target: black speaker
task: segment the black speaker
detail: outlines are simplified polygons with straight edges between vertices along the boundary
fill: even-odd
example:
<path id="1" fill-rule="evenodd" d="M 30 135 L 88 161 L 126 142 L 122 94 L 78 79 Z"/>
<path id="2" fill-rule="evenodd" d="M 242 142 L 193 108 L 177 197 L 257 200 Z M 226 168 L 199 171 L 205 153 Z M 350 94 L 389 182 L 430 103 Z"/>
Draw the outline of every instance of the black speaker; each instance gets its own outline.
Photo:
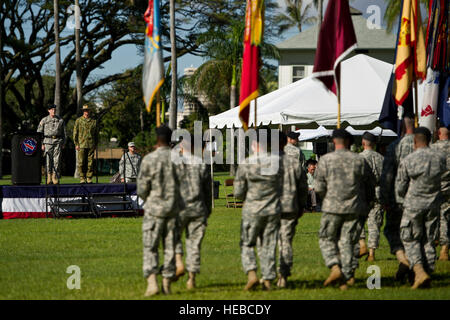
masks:
<path id="1" fill-rule="evenodd" d="M 11 179 L 13 185 L 39 185 L 41 182 L 41 165 L 42 153 L 41 144 L 42 146 L 41 135 L 38 133 L 21 133 L 23 132 L 14 134 L 11 145 L 11 171 L 12 175 Z"/>
<path id="2" fill-rule="evenodd" d="M 322 155 L 327 153 L 327 142 L 314 142 L 313 145 L 313 153 L 317 155 Z"/>

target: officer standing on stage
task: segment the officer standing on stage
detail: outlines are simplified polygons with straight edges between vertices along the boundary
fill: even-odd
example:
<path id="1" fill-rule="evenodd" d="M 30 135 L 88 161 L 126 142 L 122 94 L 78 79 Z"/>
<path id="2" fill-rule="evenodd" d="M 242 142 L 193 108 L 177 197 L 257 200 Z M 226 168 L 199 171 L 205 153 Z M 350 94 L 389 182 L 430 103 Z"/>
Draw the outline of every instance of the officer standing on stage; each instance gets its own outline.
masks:
<path id="1" fill-rule="evenodd" d="M 136 152 L 136 147 L 134 142 L 128 142 L 128 151 L 121 158 L 119 164 L 119 170 L 121 178 L 121 182 L 131 183 L 136 181 L 139 171 L 142 158 L 141 155 Z"/>
<path id="2" fill-rule="evenodd" d="M 94 159 L 94 155 L 97 142 L 97 121 L 91 118 L 90 113 L 91 110 L 87 104 L 82 107 L 83 115 L 76 120 L 73 132 L 73 138 L 76 150 L 78 151 L 78 170 L 80 179 L 80 183 L 92 183 Z"/>
<path id="3" fill-rule="evenodd" d="M 62 118 L 55 114 L 56 109 L 56 105 L 48 105 L 48 111 L 49 115 L 45 117 L 40 121 L 37 132 L 43 134 L 44 138 L 42 146 L 42 150 L 45 152 L 47 176 L 47 184 L 58 184 L 61 172 L 60 168 L 61 156 L 61 150 L 65 144 L 66 136 L 66 131 L 64 121 Z"/>
<path id="4" fill-rule="evenodd" d="M 315 190 L 323 200 L 322 207 L 323 212 L 320 225 L 319 236 L 319 244 L 326 266 L 331 269 L 330 276 L 324 281 L 324 286 L 340 282 L 340 288 L 344 290 L 354 283 L 354 270 L 353 266 L 355 245 L 358 241 L 360 230 L 358 226 L 360 215 L 367 215 L 369 209 L 369 204 L 375 197 L 375 178 L 366 160 L 349 149 L 354 138 L 345 129 L 335 129 L 332 134 L 335 151 L 324 155 L 319 161 L 315 175 Z"/>
<path id="5" fill-rule="evenodd" d="M 434 271 L 436 258 L 435 243 L 438 237 L 439 217 L 440 207 L 444 197 L 450 195 L 441 193 L 442 176 L 447 186 L 450 181 L 444 174 L 449 170 L 445 156 L 429 148 L 431 137 L 430 131 L 424 127 L 415 128 L 414 141 L 415 151 L 401 161 L 395 183 L 395 191 L 398 202 L 403 203 L 403 212 L 400 227 L 400 233 L 410 267 L 414 271 L 415 277 L 412 289 L 428 286 L 431 280 L 429 275 Z"/>
<path id="6" fill-rule="evenodd" d="M 302 169 L 305 170 L 306 160 L 299 146 L 298 147 L 299 142 L 298 137 L 299 139 L 300 133 L 291 131 L 287 135 L 287 143 L 285 147 L 284 148 L 284 153 L 289 156 L 291 156 L 297 159 L 298 159 Z"/>

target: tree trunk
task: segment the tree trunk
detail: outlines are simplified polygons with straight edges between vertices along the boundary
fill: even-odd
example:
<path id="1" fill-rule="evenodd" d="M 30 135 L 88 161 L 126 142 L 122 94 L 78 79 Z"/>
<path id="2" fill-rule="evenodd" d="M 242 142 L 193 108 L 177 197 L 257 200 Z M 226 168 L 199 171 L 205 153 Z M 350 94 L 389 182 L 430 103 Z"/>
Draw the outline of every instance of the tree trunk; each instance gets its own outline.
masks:
<path id="1" fill-rule="evenodd" d="M 230 109 L 232 109 L 237 106 L 236 105 L 236 65 L 233 65 L 232 74 L 232 79 L 230 89 Z M 236 165 L 234 164 L 230 164 L 230 176 L 234 176 L 236 172 Z M 233 136 L 233 129 L 231 129 L 231 133 Z M 234 150 L 231 150 L 233 153 L 234 156 Z"/>
<path id="2" fill-rule="evenodd" d="M 55 92 L 54 103 L 56 106 L 56 115 L 61 115 L 61 68 L 60 55 L 59 32 L 59 5 L 58 0 L 54 0 L 54 21 L 55 43 Z"/>
<path id="3" fill-rule="evenodd" d="M 171 52 L 171 66 L 172 74 L 170 102 L 170 110 L 169 127 L 174 131 L 177 127 L 177 61 L 176 50 L 175 17 L 175 0 L 170 0 L 170 30 Z"/>
<path id="4" fill-rule="evenodd" d="M 82 76 L 81 61 L 80 38 L 80 13 L 79 0 L 75 0 L 75 37 L 76 59 L 76 78 L 77 100 L 77 115 L 79 115 L 81 111 L 82 103 Z M 74 178 L 79 178 L 78 167 L 78 150 L 75 153 L 75 167 Z"/>
<path id="5" fill-rule="evenodd" d="M 319 17 L 318 15 L 319 20 L 318 24 L 319 30 L 320 33 L 320 30 L 323 18 L 323 0 L 319 0 L 318 3 L 318 9 Z"/>

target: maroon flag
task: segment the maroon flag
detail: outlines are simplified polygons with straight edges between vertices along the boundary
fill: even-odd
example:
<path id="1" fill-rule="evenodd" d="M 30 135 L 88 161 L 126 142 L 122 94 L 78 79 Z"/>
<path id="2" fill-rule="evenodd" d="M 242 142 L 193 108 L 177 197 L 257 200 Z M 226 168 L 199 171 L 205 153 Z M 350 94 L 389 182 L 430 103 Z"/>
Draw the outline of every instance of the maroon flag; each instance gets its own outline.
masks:
<path id="1" fill-rule="evenodd" d="M 357 47 L 357 42 L 350 13 L 349 4 L 347 0 L 330 0 L 321 26 L 316 53 L 313 72 L 313 76 L 322 81 L 329 90 L 336 94 L 338 88 L 336 84 L 339 78 L 339 63 L 353 50 Z"/>

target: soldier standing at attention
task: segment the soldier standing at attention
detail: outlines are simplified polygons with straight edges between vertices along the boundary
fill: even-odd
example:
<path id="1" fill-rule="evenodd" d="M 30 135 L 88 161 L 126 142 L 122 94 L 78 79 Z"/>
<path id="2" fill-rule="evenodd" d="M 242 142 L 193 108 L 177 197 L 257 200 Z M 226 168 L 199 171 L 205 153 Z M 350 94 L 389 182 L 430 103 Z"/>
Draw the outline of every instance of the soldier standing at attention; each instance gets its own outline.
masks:
<path id="1" fill-rule="evenodd" d="M 403 282 L 409 271 L 409 263 L 406 257 L 403 245 L 400 236 L 400 223 L 402 215 L 402 210 L 401 203 L 398 203 L 395 194 L 395 180 L 397 173 L 397 169 L 401 160 L 413 152 L 414 136 L 414 115 L 410 114 L 406 114 L 403 119 L 403 127 L 405 131 L 405 135 L 401 138 L 391 143 L 388 147 L 384 160 L 382 173 L 380 179 L 380 201 L 386 212 L 386 223 L 384 229 L 384 233 L 389 243 L 392 254 L 396 255 L 399 265 L 396 275 L 397 280 Z"/>
<path id="2" fill-rule="evenodd" d="M 379 201 L 380 199 L 380 190 L 379 183 L 382 170 L 384 156 L 374 150 L 376 143 L 376 137 L 369 132 L 365 132 L 362 137 L 362 143 L 364 151 L 359 154 L 364 157 L 368 163 L 376 179 L 376 189 L 375 187 L 376 198 L 373 206 L 370 210 L 367 221 L 368 227 L 368 239 L 369 255 L 367 260 L 371 262 L 375 260 L 375 250 L 378 248 L 380 235 L 380 230 L 383 223 L 384 210 L 381 206 Z M 365 243 L 365 237 L 364 222 L 361 227 L 362 229 L 360 243 L 360 248 L 359 257 L 365 255 L 367 251 Z"/>
<path id="3" fill-rule="evenodd" d="M 324 155 L 319 161 L 315 175 L 315 185 L 316 191 L 323 200 L 322 205 L 322 215 L 319 233 L 319 244 L 326 266 L 331 269 L 330 276 L 324 281 L 324 287 L 339 281 L 341 290 L 347 289 L 347 285 L 354 283 L 353 263 L 354 257 L 354 247 L 358 240 L 360 233 L 358 226 L 360 214 L 366 215 L 369 210 L 369 203 L 375 198 L 375 179 L 365 159 L 349 150 L 353 139 L 350 133 L 343 129 L 335 129 L 332 134 L 335 151 Z"/>
<path id="4" fill-rule="evenodd" d="M 48 105 L 48 111 L 49 115 L 45 117 L 40 121 L 37 132 L 43 134 L 44 138 L 42 146 L 42 151 L 44 151 L 46 156 L 47 184 L 58 184 L 61 172 L 60 170 L 61 154 L 61 150 L 65 144 L 66 136 L 66 131 L 64 121 L 61 117 L 55 115 L 56 107 L 55 105 Z"/>
<path id="5" fill-rule="evenodd" d="M 298 221 L 301 216 L 306 205 L 308 193 L 308 186 L 305 171 L 300 168 L 299 160 L 293 157 L 287 156 L 283 153 L 283 148 L 286 144 L 287 140 L 286 136 L 283 132 L 279 132 L 279 141 L 281 153 L 283 160 L 283 164 L 284 172 L 281 205 L 282 211 L 280 228 L 278 241 L 279 249 L 279 276 L 277 286 L 284 289 L 287 285 L 287 279 L 291 274 L 291 270 L 293 263 L 293 254 L 292 243 Z"/>
<path id="6" fill-rule="evenodd" d="M 257 268 L 255 249 L 258 240 L 258 253 L 262 273 L 263 289 L 270 290 L 272 280 L 276 279 L 276 247 L 280 225 L 281 203 L 280 204 L 283 177 L 282 158 L 277 154 L 269 154 L 265 145 L 259 141 L 253 140 L 251 144 L 251 149 L 254 154 L 247 158 L 238 168 L 234 182 L 234 193 L 235 197 L 244 201 L 242 212 L 241 233 L 241 256 L 243 268 L 249 279 L 244 290 L 250 290 L 256 287 L 259 282 L 256 272 Z"/>
<path id="7" fill-rule="evenodd" d="M 146 155 L 143 159 L 137 181 L 137 194 L 144 201 L 143 236 L 143 273 L 148 283 L 147 289 L 145 295 L 150 296 L 157 294 L 159 291 L 156 275 L 160 272 L 158 250 L 160 242 L 163 242 L 164 254 L 164 262 L 162 268 L 163 283 L 162 288 L 163 293 L 167 294 L 171 293 L 170 288 L 171 280 L 175 275 L 175 248 L 177 236 L 176 223 L 179 210 L 178 202 L 179 194 L 179 184 L 176 172 L 176 166 L 171 159 L 171 150 L 169 146 L 171 139 L 172 132 L 167 126 L 161 126 L 156 129 L 157 142 L 156 150 Z"/>
<path id="8" fill-rule="evenodd" d="M 415 151 L 403 159 L 400 163 L 395 184 L 396 197 L 403 203 L 403 213 L 400 228 L 401 239 L 405 248 L 407 258 L 415 275 L 414 283 L 412 289 L 428 286 L 431 280 L 429 275 L 434 271 L 436 258 L 435 243 L 438 234 L 440 206 L 443 199 L 441 191 L 441 177 L 448 171 L 446 158 L 441 153 L 437 153 L 428 147 L 431 140 L 431 133 L 426 127 L 420 127 L 415 130 L 414 139 Z"/>
<path id="9" fill-rule="evenodd" d="M 287 134 L 287 143 L 285 147 L 284 148 L 284 153 L 289 156 L 291 156 L 298 159 L 302 169 L 305 170 L 305 166 L 306 162 L 305 157 L 302 152 L 299 146 L 298 146 L 300 133 L 294 132 L 292 131 Z"/>
<path id="10" fill-rule="evenodd" d="M 142 158 L 136 151 L 136 148 L 134 142 L 128 142 L 128 152 L 123 155 L 120 160 L 119 165 L 119 170 L 121 178 L 121 182 L 127 182 L 125 183 L 136 182 Z"/>
<path id="11" fill-rule="evenodd" d="M 200 273 L 201 244 L 204 237 L 208 218 L 211 213 L 212 202 L 211 191 L 211 175 L 207 165 L 203 163 L 202 159 L 195 156 L 194 148 L 202 148 L 194 145 L 194 136 L 191 134 L 191 141 L 183 140 L 181 144 L 181 163 L 177 166 L 180 186 L 181 204 L 178 222 L 179 237 L 176 246 L 176 278 L 184 274 L 184 267 L 182 258 L 183 254 L 183 245 L 181 239 L 181 235 L 183 231 L 185 232 L 186 256 L 186 268 L 189 273 L 189 277 L 187 283 L 187 289 L 191 290 L 195 288 L 195 282 L 196 274 Z"/>
<path id="12" fill-rule="evenodd" d="M 83 115 L 76 120 L 73 133 L 73 138 L 76 150 L 78 151 L 78 170 L 80 179 L 80 183 L 92 183 L 93 171 L 94 154 L 97 142 L 96 138 L 97 121 L 90 117 L 90 109 L 88 105 L 82 106 Z"/>
<path id="13" fill-rule="evenodd" d="M 450 235 L 449 231 L 450 215 L 450 201 L 449 196 L 445 197 L 440 210 L 440 216 L 439 241 L 441 248 L 439 260 L 444 261 L 448 261 L 449 257 L 448 253 L 449 251 Z M 435 143 L 431 145 L 431 149 L 435 151 L 439 151 L 443 153 L 446 158 L 447 164 L 447 169 L 450 168 L 450 152 L 449 129 L 450 128 L 441 126 L 438 131 L 438 135 L 439 139 Z M 450 188 L 448 181 L 450 175 L 450 171 L 448 169 L 443 177 L 442 176 L 443 181 L 441 191 L 444 195 L 447 194 Z"/>

